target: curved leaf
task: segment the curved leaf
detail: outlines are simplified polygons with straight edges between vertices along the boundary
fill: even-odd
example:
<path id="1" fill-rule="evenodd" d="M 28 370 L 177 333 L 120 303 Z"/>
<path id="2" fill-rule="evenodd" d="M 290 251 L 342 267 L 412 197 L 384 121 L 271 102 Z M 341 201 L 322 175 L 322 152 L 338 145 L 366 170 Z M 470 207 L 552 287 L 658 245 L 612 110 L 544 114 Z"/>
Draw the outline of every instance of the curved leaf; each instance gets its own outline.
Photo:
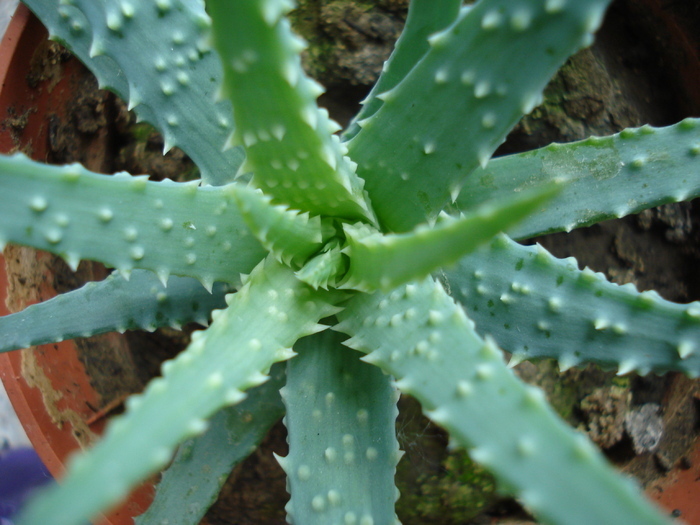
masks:
<path id="1" fill-rule="evenodd" d="M 134 1 L 106 0 L 23 0 L 48 28 L 51 38 L 67 46 L 96 75 L 100 87 L 114 91 L 134 109 L 139 118 L 154 125 L 164 137 L 166 151 L 176 145 L 191 157 L 200 170 L 204 182 L 213 186 L 229 181 L 238 171 L 245 157 L 242 147 L 224 150 L 227 139 L 233 131 L 232 109 L 229 102 L 214 103 L 214 96 L 223 74 L 220 59 L 207 43 L 210 23 L 201 0 Z"/>
<path id="2" fill-rule="evenodd" d="M 502 354 L 492 342 L 481 339 L 473 329 L 473 324 L 438 283 L 428 279 L 420 283 L 407 285 L 388 294 L 358 295 L 351 299 L 344 310 L 338 314 L 339 324 L 333 328 L 352 336 L 345 344 L 367 354 L 363 359 L 378 366 L 398 379 L 397 387 L 419 399 L 429 418 L 449 431 L 452 441 L 468 448 L 471 458 L 491 470 L 507 490 L 523 501 L 536 515 L 548 522 L 576 525 L 603 524 L 659 524 L 668 523 L 643 498 L 630 481 L 617 475 L 590 442 L 561 421 L 547 404 L 540 390 L 522 383 L 504 364 Z"/>
<path id="3" fill-rule="evenodd" d="M 186 323 L 195 322 L 204 325 L 208 324 L 211 310 L 225 307 L 224 295 L 229 289 L 221 283 L 215 283 L 211 294 L 195 279 L 170 276 L 165 287 L 153 272 L 134 269 L 128 282 L 119 274 L 112 274 L 102 281 L 88 283 L 79 289 L 58 296 L 38 304 L 32 305 L 17 313 L 0 317 L 0 353 L 17 349 L 79 337 L 85 337 L 113 331 L 123 332 L 127 330 L 138 329 L 152 331 L 161 326 L 169 326 L 179 329 Z"/>
<path id="4" fill-rule="evenodd" d="M 395 435 L 395 424 L 397 413 L 395 392 L 388 377 L 376 368 L 361 362 L 357 354 L 340 345 L 344 336 L 331 332 L 324 332 L 301 340 L 294 346 L 299 355 L 288 363 L 288 383 L 281 391 L 286 407 L 285 423 L 288 429 L 290 450 L 287 457 L 278 459 L 287 474 L 291 499 L 286 508 L 290 522 L 308 525 L 324 525 L 330 523 L 372 523 L 391 524 L 397 522 L 394 508 L 397 492 L 393 482 L 396 464 L 400 456 Z"/>
<path id="5" fill-rule="evenodd" d="M 185 183 L 147 181 L 147 176 L 133 177 L 123 172 L 113 176 L 95 174 L 76 164 L 59 167 L 33 162 L 20 153 L 10 157 L 0 157 L 0 247 L 9 242 L 27 245 L 61 255 L 74 270 L 82 259 L 100 261 L 127 274 L 134 268 L 152 270 L 164 283 L 171 274 L 197 278 L 210 290 L 215 281 L 238 284 L 240 273 L 248 273 L 266 254 L 248 230 L 228 187 L 199 187 L 197 181 Z"/>
<path id="6" fill-rule="evenodd" d="M 462 259 L 456 267 L 445 271 L 444 276 L 454 298 L 461 303 L 476 324 L 476 330 L 483 336 L 491 336 L 505 349 L 514 354 L 514 364 L 525 359 L 556 358 L 563 369 L 592 362 L 607 368 L 617 369 L 620 374 L 635 371 L 641 374 L 682 371 L 694 378 L 700 375 L 700 303 L 681 305 L 664 300 L 655 292 L 638 292 L 632 284 L 621 286 L 606 281 L 604 275 L 587 270 L 580 271 L 575 258 L 557 259 L 540 246 L 524 247 L 502 235 L 488 246 Z"/>
<path id="7" fill-rule="evenodd" d="M 405 25 L 391 55 L 384 65 L 381 75 L 364 101 L 362 109 L 343 133 L 344 140 L 348 140 L 355 136 L 361 129 L 357 122 L 373 115 L 382 106 L 382 100 L 377 96 L 395 87 L 429 50 L 428 36 L 441 30 L 454 21 L 462 4 L 462 0 L 411 0 Z"/>
<path id="8" fill-rule="evenodd" d="M 486 167 L 471 174 L 472 183 L 461 192 L 455 204 L 458 209 L 467 210 L 483 202 L 543 185 L 556 178 L 567 181 L 562 192 L 541 208 L 537 214 L 530 215 L 509 232 L 513 238 L 522 239 L 557 231 L 567 231 L 609 219 L 622 217 L 661 204 L 684 201 L 700 196 L 700 119 L 687 119 L 677 124 L 663 128 L 644 127 L 626 130 L 608 137 L 592 137 L 582 141 L 565 144 L 554 144 L 534 151 L 492 159 Z"/>
<path id="9" fill-rule="evenodd" d="M 428 219 L 434 219 L 447 204 L 455 200 L 468 175 L 479 165 L 484 165 L 518 119 L 536 105 L 546 84 L 560 66 L 573 52 L 589 44 L 608 4 L 609 0 L 581 0 L 566 2 L 534 0 L 482 0 L 470 8 L 463 8 L 454 24 L 430 38 L 431 49 L 396 88 L 382 94 L 383 106 L 371 117 L 358 123 L 364 129 L 347 143 L 350 156 L 359 165 L 358 173 L 366 182 L 366 187 L 381 225 L 386 230 L 403 232 Z M 524 63 L 527 67 L 513 67 Z"/>
<path id="10" fill-rule="evenodd" d="M 322 87 L 307 77 L 301 67 L 300 53 L 306 44 L 292 33 L 285 15 L 293 5 L 287 0 L 265 0 L 246 2 L 211 1 L 207 4 L 214 18 L 214 34 L 223 60 L 225 73 L 222 90 L 233 101 L 236 126 L 235 139 L 247 149 L 246 169 L 253 171 L 253 183 L 281 203 L 302 211 L 353 220 L 371 220 L 373 215 L 363 192 L 363 183 L 355 173 L 356 166 L 344 155 L 345 149 L 333 134 L 340 127 L 328 117 L 328 111 L 317 108 L 316 99 L 323 91 Z"/>
<path id="11" fill-rule="evenodd" d="M 296 340 L 325 328 L 317 323 L 320 319 L 334 314 L 338 309 L 327 301 L 335 299 L 332 294 L 315 292 L 297 280 L 289 269 L 268 258 L 258 265 L 240 292 L 227 296 L 228 308 L 213 312 L 214 321 L 206 331 L 195 332 L 190 345 L 175 358 L 162 364 L 162 376 L 151 381 L 143 393 L 131 396 L 127 401 L 125 414 L 112 420 L 102 440 L 86 454 L 74 458 L 62 483 L 46 491 L 21 515 L 19 522 L 25 525 L 69 525 L 83 522 L 126 496 L 132 486 L 169 463 L 175 446 L 185 439 L 203 433 L 208 425 L 205 420 L 222 407 L 239 403 L 246 397 L 243 391 L 267 381 L 270 365 L 293 357 L 292 346 Z"/>
<path id="12" fill-rule="evenodd" d="M 558 186 L 551 186 L 519 195 L 503 197 L 500 201 L 487 203 L 459 218 L 444 216 L 432 229 L 426 225 L 419 226 L 411 233 L 382 235 L 364 225 L 344 225 L 348 244 L 344 251 L 349 257 L 350 265 L 346 278 L 341 287 L 370 292 L 377 289 L 388 290 L 414 279 L 422 278 L 439 267 L 452 265 L 463 255 L 472 251 L 538 208 L 559 190 Z"/>
<path id="13" fill-rule="evenodd" d="M 278 391 L 284 385 L 285 367 L 280 362 L 271 368 L 269 381 L 248 391 L 247 396 L 240 404 L 222 409 L 212 417 L 209 428 L 204 434 L 188 440 L 181 444 L 170 466 L 163 472 L 153 501 L 146 512 L 134 520 L 135 525 L 161 524 L 176 525 L 194 525 L 199 523 L 208 509 L 216 500 L 218 494 L 233 468 L 247 457 L 258 446 L 274 423 L 284 415 L 284 408 Z"/>

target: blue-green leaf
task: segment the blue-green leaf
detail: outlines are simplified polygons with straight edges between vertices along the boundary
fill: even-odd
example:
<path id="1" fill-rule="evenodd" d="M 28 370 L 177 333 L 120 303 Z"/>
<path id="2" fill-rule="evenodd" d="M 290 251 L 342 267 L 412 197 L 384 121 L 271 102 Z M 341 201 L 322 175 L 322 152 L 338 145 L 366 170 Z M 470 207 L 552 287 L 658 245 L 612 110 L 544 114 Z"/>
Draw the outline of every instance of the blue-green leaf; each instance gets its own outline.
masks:
<path id="1" fill-rule="evenodd" d="M 257 447 L 273 424 L 283 416 L 284 408 L 279 393 L 285 378 L 285 365 L 279 362 L 271 368 L 269 381 L 248 391 L 247 396 L 240 404 L 222 409 L 211 418 L 209 428 L 204 434 L 188 440 L 181 444 L 170 466 L 163 472 L 153 501 L 146 512 L 133 520 L 136 525 L 160 524 L 177 525 L 194 525 L 199 523 L 207 510 L 215 501 L 218 494 L 233 468 L 247 457 Z"/>
<path id="2" fill-rule="evenodd" d="M 134 269 L 128 282 L 119 274 L 112 274 L 102 281 L 88 283 L 80 289 L 60 295 L 11 315 L 0 317 L 0 352 L 69 339 L 90 336 L 113 331 L 123 332 L 127 330 L 138 329 L 152 331 L 161 326 L 169 326 L 180 329 L 185 323 L 194 322 L 207 325 L 212 309 L 225 307 L 224 295 L 229 289 L 221 283 L 215 283 L 211 294 L 195 279 L 170 276 L 165 287 L 153 272 Z"/>
<path id="3" fill-rule="evenodd" d="M 320 216 L 310 217 L 308 212 L 302 213 L 289 209 L 283 205 L 271 205 L 272 198 L 253 188 L 237 186 L 233 194 L 242 215 L 252 232 L 266 249 L 272 253 L 280 262 L 300 268 L 310 256 L 322 249 L 324 239 L 333 233 L 333 228 L 324 228 Z"/>
<path id="4" fill-rule="evenodd" d="M 414 279 L 422 278 L 439 267 L 454 264 L 461 256 L 468 253 L 539 208 L 553 195 L 559 191 L 559 186 L 553 184 L 541 191 L 527 192 L 503 197 L 498 201 L 485 204 L 458 218 L 443 216 L 432 229 L 426 225 L 419 226 L 411 233 L 382 235 L 363 224 L 355 225 L 345 225 L 348 245 L 345 251 L 349 257 L 350 265 L 343 287 L 367 292 L 379 289 L 388 290 Z"/>
<path id="5" fill-rule="evenodd" d="M 290 522 L 317 525 L 332 523 L 372 523 L 393 524 L 396 520 L 394 505 L 397 495 L 393 480 L 396 464 L 400 456 L 395 435 L 396 397 L 389 378 L 376 368 L 361 362 L 358 354 L 340 345 L 344 337 L 331 331 L 301 339 L 294 347 L 300 356 L 288 362 L 287 384 L 281 392 L 286 408 L 285 423 L 289 432 L 289 456 L 278 459 L 287 473 L 291 499 L 286 508 Z"/>
<path id="6" fill-rule="evenodd" d="M 164 137 L 166 151 L 176 145 L 189 155 L 199 168 L 203 180 L 209 185 L 219 185 L 237 173 L 245 157 L 242 147 L 224 150 L 227 139 L 233 131 L 232 105 L 227 101 L 214 103 L 214 95 L 222 77 L 220 58 L 207 42 L 211 23 L 201 0 L 136 1 L 104 0 L 24 0 L 47 27 L 52 38 L 66 45 L 96 76 L 100 87 L 114 91 L 134 109 L 139 118 L 154 125 Z"/>
<path id="7" fill-rule="evenodd" d="M 546 1 L 538 0 L 482 0 L 470 8 L 463 8 L 455 22 L 446 29 L 430 38 L 431 49 L 395 88 L 382 94 L 383 106 L 371 117 L 358 123 L 363 129 L 348 144 L 350 157 L 359 164 L 358 173 L 366 182 L 366 188 L 381 225 L 385 230 L 404 232 L 429 219 L 434 219 L 446 205 L 454 200 L 471 172 L 480 165 L 484 165 L 515 123 L 536 105 L 546 84 L 563 62 L 574 52 L 592 41 L 592 33 L 599 25 L 609 0 Z"/>
<path id="8" fill-rule="evenodd" d="M 319 110 L 315 100 L 323 91 L 322 87 L 307 77 L 301 67 L 300 53 L 306 44 L 292 33 L 285 15 L 292 3 L 284 0 L 268 0 L 253 2 L 209 1 L 208 6 L 214 18 L 214 32 L 218 49 L 224 63 L 224 80 L 221 90 L 233 101 L 236 126 L 235 137 L 238 143 L 245 145 L 247 153 L 246 169 L 253 171 L 253 183 L 277 201 L 302 211 L 353 220 L 372 220 L 373 215 L 363 193 L 363 183 L 355 173 L 355 165 L 344 154 L 346 150 L 333 133 L 340 127 L 329 118 L 326 110 Z"/>
<path id="9" fill-rule="evenodd" d="M 59 167 L 33 162 L 20 153 L 10 157 L 0 157 L 0 247 L 9 242 L 27 245 L 61 255 L 73 269 L 82 259 L 97 260 L 126 273 L 136 268 L 152 270 L 164 283 L 170 274 L 197 278 L 210 290 L 215 281 L 237 284 L 240 273 L 247 273 L 266 255 L 259 243 L 250 233 L 232 196 L 233 186 L 199 187 L 198 181 L 184 183 L 148 181 L 146 176 L 133 177 L 125 173 L 110 176 L 93 173 L 76 164 Z"/>
<path id="10" fill-rule="evenodd" d="M 207 330 L 193 333 L 191 344 L 175 358 L 162 364 L 162 376 L 151 381 L 143 393 L 131 396 L 126 403 L 127 413 L 112 420 L 102 440 L 86 454 L 74 458 L 62 483 L 47 490 L 20 517 L 19 523 L 25 525 L 77 525 L 120 501 L 135 484 L 162 468 L 170 461 L 175 446 L 185 439 L 203 433 L 208 426 L 206 419 L 221 408 L 241 402 L 245 397 L 244 391 L 267 381 L 270 365 L 293 357 L 292 345 L 300 338 L 322 330 L 318 320 L 338 312 L 333 303 L 338 299 L 339 293 L 318 292 L 297 280 L 292 271 L 268 257 L 256 267 L 240 291 L 227 297 L 228 308 L 212 312 L 214 321 Z"/>
<path id="11" fill-rule="evenodd" d="M 688 200 L 700 196 L 700 119 L 686 119 L 678 124 L 663 128 L 642 127 L 635 129 L 628 129 L 609 137 L 592 137 L 582 141 L 568 144 L 555 144 L 533 151 L 494 159 L 484 168 L 472 173 L 470 185 L 461 192 L 456 202 L 458 209 L 468 210 L 482 202 L 546 184 L 554 178 L 567 180 L 561 193 L 550 201 L 537 213 L 526 218 L 508 233 L 515 238 L 522 239 L 556 231 L 567 231 L 594 223 L 635 213 L 657 205 Z"/>
<path id="12" fill-rule="evenodd" d="M 577 525 L 604 524 L 663 524 L 668 522 L 645 501 L 640 491 L 630 481 L 619 476 L 590 442 L 559 419 L 547 404 L 540 389 L 522 383 L 504 363 L 502 354 L 492 341 L 481 339 L 474 330 L 473 324 L 436 281 L 429 280 L 407 285 L 390 293 L 360 294 L 353 297 L 338 315 L 339 323 L 333 328 L 352 336 L 345 344 L 367 354 L 363 359 L 397 378 L 397 387 L 420 400 L 427 416 L 447 430 L 454 443 L 466 447 L 473 459 L 493 472 L 506 490 L 513 493 L 537 516 L 547 522 Z"/>
<path id="13" fill-rule="evenodd" d="M 682 371 L 693 377 L 700 376 L 700 303 L 680 305 L 664 300 L 654 292 L 639 293 L 632 284 L 621 286 L 608 282 L 603 275 L 587 269 L 580 272 L 575 258 L 557 259 L 540 246 L 524 247 L 502 235 L 486 247 L 462 259 L 456 267 L 445 271 L 444 276 L 454 298 L 462 303 L 482 336 L 491 336 L 505 349 L 514 354 L 514 364 L 525 359 L 556 358 L 563 369 L 592 362 L 624 373 L 635 371 L 642 374 Z"/>
<path id="14" fill-rule="evenodd" d="M 343 135 L 344 140 L 348 140 L 355 136 L 361 129 L 357 122 L 370 117 L 382 106 L 382 100 L 376 96 L 394 88 L 429 50 L 428 36 L 444 29 L 456 19 L 462 0 L 411 0 L 405 25 L 390 57 L 385 63 L 380 77 L 364 101 L 361 111 L 355 116 Z"/>

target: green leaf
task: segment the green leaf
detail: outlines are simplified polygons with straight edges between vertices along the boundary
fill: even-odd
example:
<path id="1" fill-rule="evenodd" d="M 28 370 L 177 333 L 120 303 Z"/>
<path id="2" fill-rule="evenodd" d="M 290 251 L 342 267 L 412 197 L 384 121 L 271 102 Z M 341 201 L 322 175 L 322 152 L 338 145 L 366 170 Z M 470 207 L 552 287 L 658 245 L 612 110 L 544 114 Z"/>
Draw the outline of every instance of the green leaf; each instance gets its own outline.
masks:
<path id="1" fill-rule="evenodd" d="M 635 371 L 643 375 L 652 372 L 682 371 L 692 377 L 700 376 L 700 302 L 682 305 L 665 301 L 654 292 L 639 293 L 632 284 L 621 286 L 608 282 L 603 275 L 587 269 L 580 272 L 575 258 L 557 259 L 540 246 L 524 247 L 501 235 L 488 246 L 462 259 L 457 266 L 444 272 L 444 277 L 453 297 L 463 305 L 482 336 L 491 336 L 505 349 L 513 353 L 514 364 L 525 359 L 558 358 L 561 370 L 592 362 L 607 368 L 617 369 L 622 374 Z"/>
<path id="2" fill-rule="evenodd" d="M 228 289 L 221 283 L 215 283 L 211 294 L 195 279 L 171 276 L 165 288 L 154 273 L 142 270 L 134 270 L 128 282 L 118 274 L 112 274 L 102 281 L 88 283 L 80 289 L 60 295 L 11 315 L 0 317 L 0 352 L 69 339 L 89 336 L 114 331 L 123 332 L 127 330 L 138 329 L 152 331 L 161 326 L 170 326 L 180 330 L 184 324 L 194 321 L 207 326 L 211 310 L 225 306 L 224 295 Z"/>
<path id="3" fill-rule="evenodd" d="M 381 225 L 385 230 L 404 232 L 427 219 L 434 219 L 448 202 L 453 202 L 469 174 L 479 165 L 484 165 L 515 123 L 536 105 L 546 84 L 562 63 L 575 51 L 591 42 L 592 34 L 600 24 L 608 0 L 582 0 L 568 2 L 533 0 L 482 0 L 469 9 L 462 9 L 455 23 L 430 39 L 431 49 L 396 88 L 382 94 L 383 105 L 373 116 L 359 123 L 364 129 L 347 143 L 351 158 L 359 164 L 358 173 L 366 182 L 366 187 Z"/>
<path id="4" fill-rule="evenodd" d="M 360 361 L 358 355 L 341 345 L 344 336 L 331 332 L 324 332 L 301 340 L 294 346 L 299 355 L 288 363 L 287 384 L 281 391 L 286 408 L 285 423 L 288 429 L 290 450 L 287 457 L 278 459 L 287 474 L 291 500 L 287 505 L 288 521 L 308 525 L 323 525 L 331 523 L 363 523 L 392 524 L 398 522 L 393 507 L 398 494 L 393 482 L 396 465 L 400 456 L 395 435 L 396 396 L 389 377 L 376 368 Z"/>
<path id="5" fill-rule="evenodd" d="M 336 287 L 347 271 L 348 259 L 342 252 L 339 240 L 335 239 L 329 242 L 320 253 L 309 260 L 296 274 L 299 279 L 316 289 L 320 288 L 327 289 L 330 287 Z"/>
<path id="6" fill-rule="evenodd" d="M 199 187 L 198 182 L 184 183 L 148 181 L 146 176 L 133 177 L 125 173 L 110 176 L 93 173 L 76 164 L 59 167 L 33 162 L 21 154 L 0 158 L 0 247 L 9 242 L 26 245 L 61 255 L 74 270 L 81 259 L 98 260 L 127 274 L 134 268 L 153 270 L 164 283 L 171 274 L 196 278 L 209 290 L 217 280 L 237 285 L 240 273 L 247 273 L 266 255 L 259 243 L 249 232 L 232 196 L 232 186 L 216 187 Z"/>
<path id="7" fill-rule="evenodd" d="M 557 231 L 567 231 L 609 219 L 622 217 L 657 205 L 688 200 L 700 196 L 700 119 L 686 119 L 678 124 L 663 128 L 642 127 L 635 129 L 628 129 L 609 137 L 592 137 L 582 141 L 568 144 L 555 144 L 533 151 L 494 159 L 485 167 L 472 174 L 469 188 L 461 193 L 456 202 L 457 208 L 467 210 L 482 202 L 512 193 L 546 184 L 554 178 L 564 178 L 567 182 L 562 192 L 539 211 L 525 219 L 509 232 L 513 237 L 522 239 Z"/>
<path id="8" fill-rule="evenodd" d="M 324 89 L 305 75 L 302 69 L 299 54 L 305 47 L 305 43 L 291 32 L 288 20 L 282 16 L 291 8 L 290 2 L 283 0 L 261 0 L 235 3 L 219 0 L 211 0 L 207 5 L 214 18 L 214 31 L 217 47 L 224 63 L 224 82 L 221 90 L 233 101 L 236 126 L 235 137 L 239 144 L 244 144 L 247 152 L 246 168 L 253 171 L 253 183 L 279 202 L 309 213 L 355 220 L 372 220 L 372 213 L 365 199 L 362 182 L 355 173 L 356 166 L 344 156 L 345 148 L 333 134 L 340 127 L 328 118 L 327 110 L 319 110 L 315 101 Z"/>
<path id="9" fill-rule="evenodd" d="M 176 145 L 191 157 L 201 171 L 202 178 L 207 184 L 217 185 L 235 175 L 244 159 L 243 147 L 233 148 L 223 151 L 227 139 L 233 131 L 232 111 L 230 102 L 213 103 L 214 95 L 222 77 L 221 60 L 207 43 L 210 21 L 200 0 L 137 1 L 103 0 L 24 0 L 26 4 L 37 14 L 49 31 L 51 38 L 67 46 L 96 76 L 100 87 L 114 91 L 134 109 L 139 118 L 154 125 L 164 137 L 166 151 Z"/>
<path id="10" fill-rule="evenodd" d="M 388 290 L 417 278 L 422 278 L 439 267 L 454 264 L 459 258 L 475 249 L 535 210 L 560 190 L 557 185 L 553 185 L 520 195 L 503 197 L 500 201 L 488 203 L 457 219 L 445 215 L 433 228 L 423 224 L 410 233 L 383 235 L 362 224 L 354 225 L 344 224 L 348 245 L 344 251 L 350 258 L 350 267 L 341 287 L 369 292 L 379 289 Z"/>
<path id="11" fill-rule="evenodd" d="M 239 207 L 241 214 L 252 232 L 266 249 L 272 253 L 279 262 L 299 268 L 306 262 L 308 258 L 322 248 L 324 239 L 332 235 L 334 231 L 332 227 L 324 228 L 321 219 L 317 216 L 310 218 L 308 213 L 301 213 L 289 209 L 283 205 L 271 205 L 272 198 L 265 195 L 259 190 L 241 186 L 236 186 L 233 195 Z"/>
<path id="12" fill-rule="evenodd" d="M 492 342 L 481 339 L 474 330 L 472 323 L 438 283 L 428 279 L 422 282 L 407 285 L 388 294 L 355 295 L 338 315 L 339 323 L 333 328 L 352 336 L 345 344 L 367 354 L 363 359 L 397 378 L 397 386 L 420 401 L 428 417 L 448 431 L 454 443 L 467 447 L 472 459 L 492 471 L 505 489 L 514 494 L 537 516 L 546 522 L 588 525 L 593 524 L 660 524 L 668 522 L 646 502 L 632 482 L 617 475 L 590 442 L 559 419 L 547 404 L 540 390 L 522 383 L 504 364 L 502 353 Z"/>
<path id="13" fill-rule="evenodd" d="M 344 140 L 348 140 L 355 136 L 361 129 L 357 122 L 373 115 L 382 106 L 382 100 L 376 96 L 394 88 L 429 50 L 428 37 L 432 34 L 444 29 L 456 19 L 462 0 L 411 0 L 405 25 L 390 57 L 384 64 L 381 75 L 369 94 L 362 103 L 362 108 L 343 134 Z"/>
<path id="14" fill-rule="evenodd" d="M 316 292 L 296 279 L 291 270 L 268 258 L 256 267 L 241 290 L 227 297 L 228 308 L 212 312 L 214 321 L 206 331 L 194 332 L 190 345 L 175 358 L 162 364 L 162 376 L 151 381 L 143 393 L 131 396 L 126 402 L 127 412 L 111 422 L 104 437 L 92 450 L 70 462 L 67 475 L 62 484 L 49 489 L 20 516 L 19 523 L 25 525 L 65 525 L 82 523 L 126 496 L 132 486 L 168 464 L 175 446 L 185 439 L 203 432 L 207 426 L 206 419 L 223 407 L 241 402 L 245 397 L 243 391 L 266 382 L 270 365 L 293 357 L 292 345 L 300 338 L 326 328 L 317 321 L 338 311 L 331 303 L 338 299 L 338 293 Z"/>
<path id="15" fill-rule="evenodd" d="M 134 520 L 135 525 L 161 524 L 176 525 L 197 525 L 207 510 L 216 500 L 218 494 L 233 468 L 247 457 L 258 446 L 274 423 L 284 415 L 284 409 L 279 393 L 285 378 L 285 366 L 279 362 L 271 368 L 269 381 L 248 391 L 247 396 L 240 404 L 222 409 L 212 417 L 209 429 L 202 435 L 188 440 L 181 444 L 171 465 L 165 470 L 157 487 L 155 498 L 145 513 Z"/>

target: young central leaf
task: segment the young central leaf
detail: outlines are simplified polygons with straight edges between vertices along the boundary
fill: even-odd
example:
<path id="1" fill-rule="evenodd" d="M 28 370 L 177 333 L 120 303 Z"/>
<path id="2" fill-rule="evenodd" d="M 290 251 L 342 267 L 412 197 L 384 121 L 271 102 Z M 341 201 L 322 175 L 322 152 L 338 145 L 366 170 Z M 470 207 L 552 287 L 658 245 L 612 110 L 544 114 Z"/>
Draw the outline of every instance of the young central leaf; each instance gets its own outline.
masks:
<path id="1" fill-rule="evenodd" d="M 350 258 L 350 267 L 341 287 L 370 292 L 378 289 L 389 290 L 414 279 L 424 277 L 441 266 L 454 264 L 458 259 L 532 212 L 559 191 L 560 187 L 555 183 L 546 187 L 520 195 L 506 197 L 494 203 L 488 203 L 457 219 L 444 215 L 433 229 L 423 224 L 410 233 L 382 235 L 363 224 L 345 225 L 348 245 L 344 251 Z"/>
<path id="2" fill-rule="evenodd" d="M 323 244 L 325 230 L 328 236 L 332 235 L 333 231 L 331 227 L 324 228 L 321 219 L 317 216 L 310 218 L 308 213 L 300 214 L 281 205 L 274 206 L 270 204 L 271 198 L 258 190 L 240 186 L 235 186 L 234 196 L 240 208 L 241 213 L 253 233 L 263 245 L 267 249 L 273 254 L 278 261 L 297 267 L 301 267 L 311 255 L 319 251 Z"/>

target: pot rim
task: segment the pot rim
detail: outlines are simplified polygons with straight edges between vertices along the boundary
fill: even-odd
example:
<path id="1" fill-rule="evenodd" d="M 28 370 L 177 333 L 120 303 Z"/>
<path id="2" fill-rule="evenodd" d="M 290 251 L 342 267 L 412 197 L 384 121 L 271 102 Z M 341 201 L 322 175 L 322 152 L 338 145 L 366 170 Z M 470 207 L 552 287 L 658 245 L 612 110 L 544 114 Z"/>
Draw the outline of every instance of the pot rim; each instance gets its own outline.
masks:
<path id="1" fill-rule="evenodd" d="M 77 373 L 75 390 L 94 394 L 94 399 L 99 400 L 80 361 L 73 340 L 0 354 L 0 376 L 15 411 L 30 441 L 44 463 L 54 477 L 59 478 L 63 475 L 66 463 L 73 452 L 80 449 L 81 445 L 74 435 L 72 424 L 58 424 L 44 403 L 44 395 L 38 388 L 29 385 L 22 372 L 23 353 L 32 352 L 58 353 L 72 371 Z M 38 45 L 45 41 L 47 33 L 43 26 L 24 4 L 19 4 L 15 13 L 0 44 L 0 110 L 4 110 L 0 120 L 12 115 L 6 112 L 14 102 L 10 103 L 3 94 L 9 91 L 15 96 L 31 97 L 25 81 L 27 68 Z M 148 508 L 153 496 L 152 483 L 146 483 L 134 491 L 124 504 L 96 522 L 102 525 L 132 525 L 133 517 L 142 513 Z M 25 136 L 31 136 L 31 156 L 37 160 L 44 160 L 47 155 L 47 127 L 42 117 L 44 112 L 40 106 L 37 112 L 27 111 L 28 122 L 21 132 L 23 141 Z M 0 251 L 0 315 L 6 315 L 10 312 L 6 305 L 8 280 L 5 262 Z M 7 153 L 18 149 L 17 141 L 6 133 L 3 126 L 0 139 L 0 151 Z M 75 411 L 83 419 L 92 412 L 86 405 L 87 397 Z M 102 434 L 105 420 L 89 427 L 97 434 Z M 16 69 L 24 64 L 25 70 L 18 75 Z M 44 109 L 51 110 L 50 101 Z M 32 105 L 42 106 L 31 99 Z M 58 91 L 53 88 L 45 91 Z"/>

